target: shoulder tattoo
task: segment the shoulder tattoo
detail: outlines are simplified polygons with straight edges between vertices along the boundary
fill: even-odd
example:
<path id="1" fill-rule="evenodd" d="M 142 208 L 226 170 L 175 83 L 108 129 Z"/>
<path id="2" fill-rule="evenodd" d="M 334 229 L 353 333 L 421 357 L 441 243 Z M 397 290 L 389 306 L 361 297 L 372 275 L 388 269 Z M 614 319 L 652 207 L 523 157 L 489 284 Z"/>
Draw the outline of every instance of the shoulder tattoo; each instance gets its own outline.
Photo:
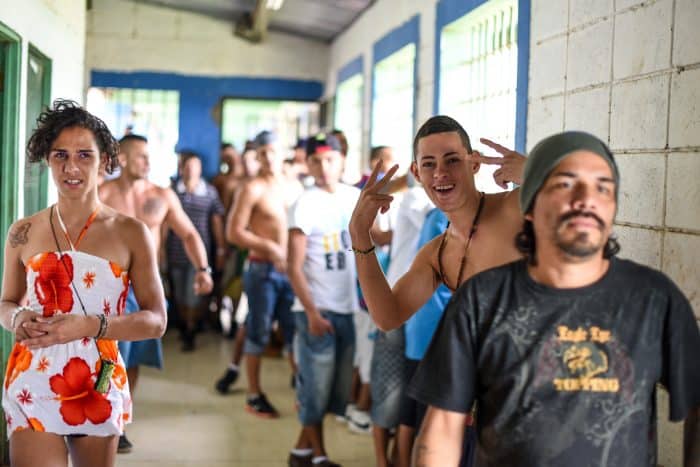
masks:
<path id="1" fill-rule="evenodd" d="M 9 234 L 9 241 L 12 248 L 16 248 L 17 246 L 26 244 L 28 241 L 28 232 L 31 226 L 31 222 L 27 222 L 14 228 Z"/>
<path id="2" fill-rule="evenodd" d="M 143 208 L 143 213 L 146 215 L 152 215 L 158 212 L 161 208 L 163 204 L 163 200 L 158 197 L 150 197 L 145 201 Z"/>

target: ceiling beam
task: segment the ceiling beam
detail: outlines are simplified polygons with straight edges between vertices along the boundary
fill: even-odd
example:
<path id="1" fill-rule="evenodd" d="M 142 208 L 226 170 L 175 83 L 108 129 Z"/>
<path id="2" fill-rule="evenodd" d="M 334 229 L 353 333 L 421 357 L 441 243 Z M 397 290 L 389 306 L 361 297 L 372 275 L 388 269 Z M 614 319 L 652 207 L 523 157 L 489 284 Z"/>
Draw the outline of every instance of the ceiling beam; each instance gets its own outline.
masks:
<path id="1" fill-rule="evenodd" d="M 269 23 L 269 17 L 270 11 L 267 7 L 267 0 L 257 0 L 254 8 L 251 13 L 243 15 L 240 20 L 236 22 L 234 30 L 235 35 L 254 43 L 259 43 L 264 41 L 267 35 Z"/>

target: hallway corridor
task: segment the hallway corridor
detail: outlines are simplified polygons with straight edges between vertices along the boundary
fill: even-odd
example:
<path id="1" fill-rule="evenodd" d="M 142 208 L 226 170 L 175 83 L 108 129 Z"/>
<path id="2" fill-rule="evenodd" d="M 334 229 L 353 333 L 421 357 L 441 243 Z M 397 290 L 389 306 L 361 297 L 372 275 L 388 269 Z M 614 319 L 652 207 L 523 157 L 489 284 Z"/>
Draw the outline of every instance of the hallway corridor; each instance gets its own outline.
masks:
<path id="1" fill-rule="evenodd" d="M 135 422 L 127 426 L 127 435 L 134 444 L 132 453 L 118 455 L 117 465 L 121 467 L 276 467 L 286 465 L 287 455 L 298 434 L 299 425 L 295 415 L 293 391 L 289 386 L 289 370 L 285 359 L 265 358 L 263 365 L 263 384 L 270 400 L 280 410 L 281 418 L 277 420 L 262 420 L 244 411 L 245 376 L 238 380 L 232 393 L 224 398 L 214 391 L 213 384 L 229 359 L 231 342 L 213 334 L 198 335 L 197 348 L 194 353 L 181 353 L 175 333 L 171 333 L 164 338 L 165 370 L 161 372 L 147 368 L 143 369 L 136 397 L 134 413 Z M 371 436 L 351 434 L 346 427 L 327 416 L 326 441 L 331 458 L 345 467 L 366 467 L 374 464 Z"/>

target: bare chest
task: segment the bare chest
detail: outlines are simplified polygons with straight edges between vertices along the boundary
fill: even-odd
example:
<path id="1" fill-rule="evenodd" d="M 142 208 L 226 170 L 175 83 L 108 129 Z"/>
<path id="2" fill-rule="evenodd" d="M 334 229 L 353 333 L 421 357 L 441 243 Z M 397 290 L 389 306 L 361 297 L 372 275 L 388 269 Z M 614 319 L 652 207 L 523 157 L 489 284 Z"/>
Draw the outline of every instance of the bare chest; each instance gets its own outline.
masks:
<path id="1" fill-rule="evenodd" d="M 520 258 L 520 255 L 515 246 L 515 232 L 511 230 L 485 223 L 480 225 L 470 241 L 450 235 L 436 246 L 433 263 L 438 278 L 450 288 L 455 289 L 474 275 L 488 269 L 502 265 Z"/>
<path id="2" fill-rule="evenodd" d="M 128 194 L 124 196 L 110 196 L 106 201 L 109 205 L 122 214 L 139 219 L 147 225 L 151 229 L 159 227 L 163 222 L 167 214 L 168 208 L 164 199 L 156 194 L 147 192 L 139 195 L 135 194 Z"/>
<path id="3" fill-rule="evenodd" d="M 283 190 L 276 187 L 271 187 L 270 189 L 265 191 L 256 203 L 251 216 L 251 222 L 268 221 L 286 221 L 287 205 L 284 195 Z"/>

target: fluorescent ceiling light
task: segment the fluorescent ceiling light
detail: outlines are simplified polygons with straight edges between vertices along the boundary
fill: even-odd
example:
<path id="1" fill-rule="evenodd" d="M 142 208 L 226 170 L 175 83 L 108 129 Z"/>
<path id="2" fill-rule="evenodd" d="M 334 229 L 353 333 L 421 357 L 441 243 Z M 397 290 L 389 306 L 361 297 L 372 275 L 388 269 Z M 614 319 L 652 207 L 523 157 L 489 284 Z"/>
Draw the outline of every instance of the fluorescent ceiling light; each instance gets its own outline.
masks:
<path id="1" fill-rule="evenodd" d="M 267 9 L 274 10 L 276 10 L 275 11 L 280 9 L 282 5 L 284 0 L 267 0 Z"/>

